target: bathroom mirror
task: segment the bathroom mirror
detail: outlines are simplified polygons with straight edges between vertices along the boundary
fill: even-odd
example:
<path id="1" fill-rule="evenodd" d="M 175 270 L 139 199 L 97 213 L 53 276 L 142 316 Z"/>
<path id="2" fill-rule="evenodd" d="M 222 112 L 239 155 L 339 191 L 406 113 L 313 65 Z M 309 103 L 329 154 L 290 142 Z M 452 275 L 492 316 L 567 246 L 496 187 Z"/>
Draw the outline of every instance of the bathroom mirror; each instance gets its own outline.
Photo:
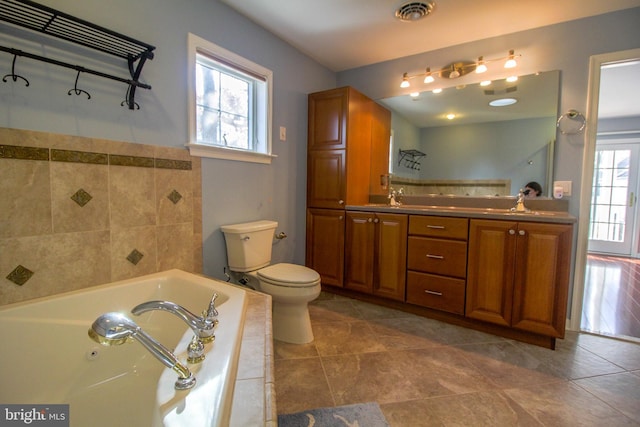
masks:
<path id="1" fill-rule="evenodd" d="M 426 90 L 414 97 L 407 95 L 377 100 L 392 112 L 392 137 L 390 158 L 391 186 L 404 186 L 407 194 L 438 194 L 468 196 L 514 196 L 529 180 L 542 184 L 543 196 L 551 196 L 551 185 L 553 178 L 553 162 L 559 95 L 559 71 L 548 71 L 519 77 L 514 83 L 499 79 L 486 86 L 475 84 L 448 88 L 437 94 Z M 500 107 L 489 106 L 489 102 L 505 98 L 515 99 L 516 103 Z M 455 114 L 454 118 L 446 118 L 450 114 Z"/>

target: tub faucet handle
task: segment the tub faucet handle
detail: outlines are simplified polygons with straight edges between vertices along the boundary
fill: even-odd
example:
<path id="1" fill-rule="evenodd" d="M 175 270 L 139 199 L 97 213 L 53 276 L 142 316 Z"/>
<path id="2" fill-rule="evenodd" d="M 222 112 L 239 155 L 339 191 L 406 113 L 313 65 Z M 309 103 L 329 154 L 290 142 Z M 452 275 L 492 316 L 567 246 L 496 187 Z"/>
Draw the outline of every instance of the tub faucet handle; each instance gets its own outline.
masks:
<path id="1" fill-rule="evenodd" d="M 206 310 L 202 311 L 202 317 L 203 321 L 209 325 L 210 327 L 203 329 L 199 331 L 199 338 L 205 343 L 212 342 L 215 338 L 214 329 L 219 322 L 217 318 L 218 312 L 215 306 L 215 302 L 218 297 L 218 293 L 214 293 L 212 297 Z"/>
<path id="2" fill-rule="evenodd" d="M 206 319 L 216 320 L 217 323 L 216 317 L 218 316 L 218 312 L 216 308 L 215 307 L 215 302 L 218 298 L 218 294 L 214 292 L 207 308 L 203 313 L 203 317 Z"/>

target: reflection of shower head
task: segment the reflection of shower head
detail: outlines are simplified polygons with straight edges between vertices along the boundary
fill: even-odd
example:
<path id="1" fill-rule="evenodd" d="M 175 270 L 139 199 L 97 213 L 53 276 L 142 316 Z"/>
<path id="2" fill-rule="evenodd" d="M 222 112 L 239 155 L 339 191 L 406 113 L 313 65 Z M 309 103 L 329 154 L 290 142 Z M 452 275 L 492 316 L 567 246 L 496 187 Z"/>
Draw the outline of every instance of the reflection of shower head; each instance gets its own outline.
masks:
<path id="1" fill-rule="evenodd" d="M 88 332 L 89 336 L 95 341 L 105 346 L 118 345 L 125 343 L 127 339 L 131 338 L 142 329 L 137 324 L 125 316 L 119 313 L 112 312 L 104 314 L 97 318 L 93 323 Z"/>
<path id="2" fill-rule="evenodd" d="M 89 337 L 95 341 L 105 346 L 118 345 L 125 343 L 129 339 L 135 339 L 166 366 L 172 369 L 177 373 L 179 377 L 175 385 L 176 389 L 188 389 L 195 385 L 195 378 L 189 370 L 176 357 L 173 353 L 146 333 L 134 322 L 120 313 L 115 312 L 111 312 L 99 316 L 93 323 L 88 332 Z"/>

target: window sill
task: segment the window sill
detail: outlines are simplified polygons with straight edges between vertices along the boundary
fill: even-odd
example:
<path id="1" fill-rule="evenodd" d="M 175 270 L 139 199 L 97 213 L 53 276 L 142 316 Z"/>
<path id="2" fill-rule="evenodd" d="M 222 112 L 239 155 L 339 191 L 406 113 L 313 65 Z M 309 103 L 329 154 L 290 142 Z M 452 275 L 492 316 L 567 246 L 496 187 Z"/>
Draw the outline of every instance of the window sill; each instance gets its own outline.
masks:
<path id="1" fill-rule="evenodd" d="M 196 144 L 188 143 L 187 146 L 192 156 L 199 157 L 221 159 L 254 163 L 267 164 L 271 164 L 272 159 L 278 156 L 275 155 L 252 152 L 241 150 L 204 145 L 205 144 Z"/>

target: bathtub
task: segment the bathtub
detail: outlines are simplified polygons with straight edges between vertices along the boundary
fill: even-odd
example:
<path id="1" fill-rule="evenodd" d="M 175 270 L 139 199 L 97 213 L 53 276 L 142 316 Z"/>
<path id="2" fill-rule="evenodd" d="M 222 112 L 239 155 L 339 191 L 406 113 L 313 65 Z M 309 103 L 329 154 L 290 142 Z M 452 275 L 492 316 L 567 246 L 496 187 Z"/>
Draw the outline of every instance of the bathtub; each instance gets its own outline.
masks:
<path id="1" fill-rule="evenodd" d="M 0 380 L 0 404 L 69 404 L 70 425 L 79 427 L 90 426 L 226 426 L 229 422 L 246 306 L 246 291 L 223 282 L 176 270 L 164 272 L 30 301 L 0 307 Z M 174 352 L 196 377 L 196 385 L 190 390 L 178 391 L 173 387 L 178 374 L 162 364 L 137 342 L 129 342 L 119 346 L 105 347 L 88 338 L 88 330 L 95 319 L 102 314 L 111 311 L 122 312 L 158 341 Z M 151 300 L 168 300 L 179 304 L 198 315 L 205 309 L 214 291 L 219 294 L 216 304 L 219 314 L 214 343 L 205 344 L 206 360 L 196 365 L 186 363 L 186 348 L 193 334 L 184 322 L 168 312 L 155 311 L 136 316 L 129 312 L 137 304 Z"/>

